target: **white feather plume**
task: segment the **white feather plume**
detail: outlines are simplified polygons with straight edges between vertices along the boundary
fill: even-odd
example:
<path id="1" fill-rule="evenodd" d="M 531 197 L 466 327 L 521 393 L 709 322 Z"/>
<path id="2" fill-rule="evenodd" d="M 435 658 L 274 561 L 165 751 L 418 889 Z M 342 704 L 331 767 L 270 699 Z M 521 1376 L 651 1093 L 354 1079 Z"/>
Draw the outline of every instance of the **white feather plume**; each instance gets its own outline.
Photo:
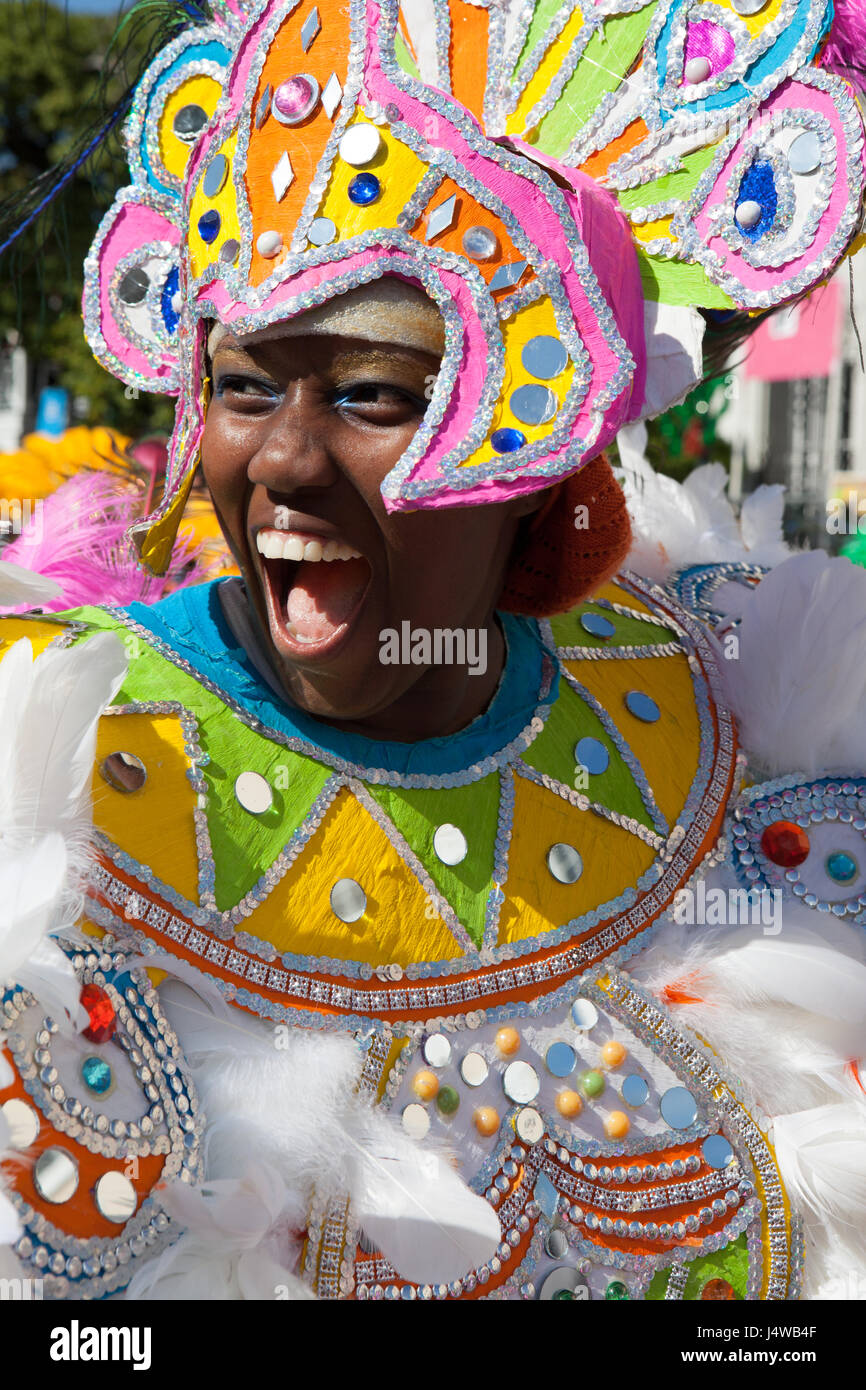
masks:
<path id="1" fill-rule="evenodd" d="M 61 595 L 61 586 L 54 580 L 7 560 L 0 560 L 0 608 L 17 608 L 24 604 L 37 608 Z"/>
<path id="2" fill-rule="evenodd" d="M 268 1238 L 288 1225 L 303 1226 L 314 1195 L 320 1200 L 348 1194 L 357 1218 L 401 1276 L 423 1283 L 449 1282 L 489 1259 L 502 1239 L 499 1218 L 487 1202 L 470 1191 L 455 1172 L 448 1155 L 425 1144 L 423 1149 L 404 1134 L 397 1120 L 375 1109 L 355 1091 L 363 1059 L 349 1037 L 281 1027 L 272 1030 L 244 1017 L 219 1018 L 185 985 L 172 980 L 160 987 L 163 1004 L 188 1056 L 208 1120 L 207 1141 L 208 1181 L 257 1181 L 259 1167 L 279 1174 L 282 1189 L 278 1216 Z M 226 1231 L 222 1255 L 234 1269 L 240 1252 Z M 193 1225 L 188 1232 L 195 1241 L 202 1233 Z"/>
<path id="3" fill-rule="evenodd" d="M 805 1220 L 807 1246 L 805 1296 L 866 1298 L 866 1252 L 862 1233 L 866 1219 L 866 1103 L 852 1063 L 866 1054 L 866 952 L 862 930 L 833 918 L 822 917 L 819 930 L 809 909 L 796 902 L 785 903 L 782 930 L 777 936 L 756 935 L 759 928 L 714 929 L 681 926 L 667 921 L 631 965 L 631 974 L 660 998 L 678 1020 L 707 1041 L 741 1080 L 746 1101 L 769 1116 L 782 1179 L 794 1207 Z M 716 869 L 707 879 L 721 883 L 723 878 Z"/>
<path id="4" fill-rule="evenodd" d="M 746 598 L 738 631 L 738 659 L 720 661 L 726 695 L 737 718 L 740 737 L 755 770 L 770 775 L 802 770 L 807 776 L 837 772 L 850 775 L 866 770 L 866 571 L 844 558 L 830 559 L 822 550 L 792 556 L 768 575 Z"/>
<path id="5" fill-rule="evenodd" d="M 694 469 L 682 483 L 654 471 L 645 456 L 646 428 L 640 423 L 621 430 L 617 438 L 621 467 L 621 480 L 632 522 L 633 542 L 627 567 L 656 582 L 664 582 L 675 571 L 688 565 L 727 561 L 739 561 L 773 567 L 791 554 L 782 539 L 783 489 L 777 485 L 759 487 L 744 503 L 739 519 L 727 496 L 727 474 L 721 464 L 707 464 Z"/>
<path id="6" fill-rule="evenodd" d="M 72 926 L 80 916 L 82 880 L 87 861 L 90 826 L 89 791 L 98 718 L 119 687 L 127 665 L 122 646 L 114 636 L 106 633 L 72 649 L 48 649 L 34 661 L 30 641 L 17 641 L 0 664 L 0 840 L 0 980 L 14 979 L 34 990 L 45 1005 L 56 1011 L 61 1026 L 65 1015 L 77 1016 L 79 991 L 71 966 L 49 935 Z"/>

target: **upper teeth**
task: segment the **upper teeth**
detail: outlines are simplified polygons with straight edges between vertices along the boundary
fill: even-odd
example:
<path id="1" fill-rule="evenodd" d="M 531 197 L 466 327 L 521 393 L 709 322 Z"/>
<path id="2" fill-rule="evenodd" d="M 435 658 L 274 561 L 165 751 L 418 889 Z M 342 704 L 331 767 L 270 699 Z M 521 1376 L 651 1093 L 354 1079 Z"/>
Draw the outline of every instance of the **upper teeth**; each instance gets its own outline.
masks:
<path id="1" fill-rule="evenodd" d="M 321 561 L 344 560 L 352 558 L 361 558 L 360 553 L 349 545 L 332 540 L 323 542 L 315 540 L 305 541 L 299 536 L 288 534 L 280 534 L 274 531 L 264 531 L 258 533 L 256 540 L 258 552 L 266 558 L 293 561 Z"/>

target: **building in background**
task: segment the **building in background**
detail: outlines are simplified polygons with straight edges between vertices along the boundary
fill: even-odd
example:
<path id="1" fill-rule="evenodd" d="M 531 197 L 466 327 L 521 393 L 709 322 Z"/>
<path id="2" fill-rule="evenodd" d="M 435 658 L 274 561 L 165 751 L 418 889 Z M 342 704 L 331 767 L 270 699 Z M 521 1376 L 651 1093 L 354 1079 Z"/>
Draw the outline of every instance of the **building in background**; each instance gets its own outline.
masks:
<path id="1" fill-rule="evenodd" d="M 855 535 L 859 519 L 866 538 L 866 383 L 858 334 L 866 341 L 866 252 L 862 251 L 830 281 L 801 302 L 772 316 L 755 331 L 743 360 L 735 369 L 732 406 L 720 418 L 719 433 L 731 443 L 731 494 L 738 499 L 762 483 L 784 483 L 787 489 L 786 525 L 791 536 L 835 552 Z"/>

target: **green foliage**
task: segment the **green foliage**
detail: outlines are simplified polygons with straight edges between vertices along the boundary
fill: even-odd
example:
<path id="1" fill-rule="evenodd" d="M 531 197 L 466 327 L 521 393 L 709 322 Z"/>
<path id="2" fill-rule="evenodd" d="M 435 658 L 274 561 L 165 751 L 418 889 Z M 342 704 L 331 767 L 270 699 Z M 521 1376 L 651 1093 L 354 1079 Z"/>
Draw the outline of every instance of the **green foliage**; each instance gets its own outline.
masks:
<path id="1" fill-rule="evenodd" d="M 166 7 L 149 9 L 125 23 L 117 42 L 118 16 L 73 14 L 39 0 L 8 0 L 0 8 L 0 184 L 6 228 L 20 226 L 33 205 L 55 187 L 61 171 L 114 111 L 126 108 L 130 86 L 142 71 L 155 45 L 165 40 Z M 44 364 L 73 397 L 87 398 L 88 407 L 80 422 L 112 426 L 132 435 L 172 428 L 173 402 L 164 397 L 143 395 L 127 400 L 123 385 L 96 364 L 84 339 L 81 318 L 82 264 L 100 221 L 118 188 L 129 181 L 121 138 L 122 118 L 47 208 L 0 257 L 0 341 L 11 332 L 17 333 L 32 362 Z M 179 5 L 171 6 L 173 24 L 184 14 Z"/>

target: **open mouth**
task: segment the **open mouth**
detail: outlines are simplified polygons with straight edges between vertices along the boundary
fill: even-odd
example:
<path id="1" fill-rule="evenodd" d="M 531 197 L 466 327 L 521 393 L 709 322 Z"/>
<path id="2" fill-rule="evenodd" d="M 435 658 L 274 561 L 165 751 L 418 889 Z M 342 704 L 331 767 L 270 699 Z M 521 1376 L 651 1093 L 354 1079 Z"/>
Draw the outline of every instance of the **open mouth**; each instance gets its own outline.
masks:
<path id="1" fill-rule="evenodd" d="M 347 636 L 363 605 L 372 577 L 372 570 L 366 558 L 348 544 L 308 533 L 265 528 L 256 534 L 256 546 L 261 559 L 268 616 L 273 639 L 279 651 L 291 657 L 309 657 L 330 654 Z"/>

